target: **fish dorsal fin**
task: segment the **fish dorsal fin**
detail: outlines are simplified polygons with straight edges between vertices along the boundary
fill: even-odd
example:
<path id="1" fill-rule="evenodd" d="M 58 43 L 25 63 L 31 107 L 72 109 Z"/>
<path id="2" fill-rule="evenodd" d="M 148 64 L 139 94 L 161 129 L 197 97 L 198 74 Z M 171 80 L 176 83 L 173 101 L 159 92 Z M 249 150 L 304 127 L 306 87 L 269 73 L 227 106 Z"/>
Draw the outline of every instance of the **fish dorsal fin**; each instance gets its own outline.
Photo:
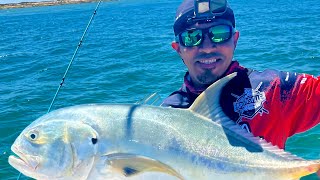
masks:
<path id="1" fill-rule="evenodd" d="M 162 100 L 160 96 L 157 92 L 151 94 L 147 96 L 146 96 L 142 99 L 136 102 L 135 104 L 144 105 L 150 105 L 159 106 L 162 102 Z"/>
<path id="2" fill-rule="evenodd" d="M 189 110 L 190 110 L 197 113 L 210 119 L 212 119 L 213 115 L 216 115 L 217 110 L 221 111 L 220 100 L 220 95 L 223 88 L 227 83 L 237 75 L 237 73 L 235 72 L 223 78 L 218 80 L 207 88 L 207 89 L 198 96 L 194 102 L 189 108 Z"/>
<path id="3" fill-rule="evenodd" d="M 270 152 L 281 158 L 289 160 L 302 161 L 306 160 L 283 150 L 273 145 L 265 140 L 260 138 L 261 137 L 256 137 L 252 134 L 243 129 L 237 124 L 231 120 L 224 114 L 220 105 L 220 97 L 223 87 L 232 79 L 237 75 L 237 73 L 233 73 L 217 81 L 210 86 L 203 92 L 199 95 L 192 105 L 188 109 L 200 115 L 208 118 L 212 121 L 216 122 L 220 124 L 225 128 L 233 132 L 236 136 L 241 138 L 244 144 L 250 146 L 250 144 L 257 144 L 251 147 L 253 147 Z"/>
<path id="4" fill-rule="evenodd" d="M 183 180 L 182 176 L 172 168 L 169 166 L 157 160 L 152 159 L 148 157 L 127 153 L 114 153 L 106 155 L 106 156 L 108 163 L 114 170 L 122 174 L 127 177 L 129 177 L 146 172 L 159 172 L 171 175 L 176 177 L 181 180 Z"/>
<path id="5" fill-rule="evenodd" d="M 252 144 L 257 144 L 263 151 L 267 151 L 275 155 L 280 158 L 287 160 L 298 161 L 306 161 L 306 160 L 302 158 L 290 153 L 291 152 L 287 152 L 277 146 L 273 145 L 271 142 L 267 142 L 265 139 L 258 137 L 257 137 L 243 129 L 237 124 L 235 124 L 232 120 L 233 125 L 227 125 L 229 130 L 230 130 L 236 133 L 239 138 L 240 136 L 244 143 L 249 144 L 254 143 Z"/>

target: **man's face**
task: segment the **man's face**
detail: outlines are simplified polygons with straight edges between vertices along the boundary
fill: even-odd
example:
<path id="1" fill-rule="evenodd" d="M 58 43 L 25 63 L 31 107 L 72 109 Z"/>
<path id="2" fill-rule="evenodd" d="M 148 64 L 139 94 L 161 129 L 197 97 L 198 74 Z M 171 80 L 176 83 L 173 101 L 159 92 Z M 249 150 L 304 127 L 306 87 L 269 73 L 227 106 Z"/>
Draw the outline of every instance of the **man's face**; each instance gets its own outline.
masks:
<path id="1" fill-rule="evenodd" d="M 183 60 L 188 69 L 191 79 L 194 85 L 199 88 L 208 86 L 214 82 L 224 74 L 231 63 L 236 45 L 239 37 L 239 32 L 235 32 L 231 38 L 225 42 L 219 43 L 212 43 L 207 34 L 204 35 L 204 39 L 200 45 L 192 47 L 186 47 L 176 42 L 172 42 L 172 47 L 176 50 Z M 213 22 L 204 24 L 194 24 L 189 28 L 195 28 L 202 29 L 221 24 L 225 24 L 228 22 L 222 21 Z"/>

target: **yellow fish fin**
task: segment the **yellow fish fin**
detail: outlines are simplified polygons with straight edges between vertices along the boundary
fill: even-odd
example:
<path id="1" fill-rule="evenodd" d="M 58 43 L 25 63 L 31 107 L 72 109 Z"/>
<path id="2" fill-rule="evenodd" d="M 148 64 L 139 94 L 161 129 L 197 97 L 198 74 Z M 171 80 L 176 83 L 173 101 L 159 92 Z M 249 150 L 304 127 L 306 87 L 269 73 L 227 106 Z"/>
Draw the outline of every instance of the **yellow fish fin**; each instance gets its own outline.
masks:
<path id="1" fill-rule="evenodd" d="M 107 164 L 111 166 L 113 170 L 114 170 L 121 173 L 122 174 L 127 177 L 133 176 L 141 173 L 148 172 L 159 172 L 168 174 L 176 177 L 181 180 L 183 180 L 182 176 L 172 168 L 169 166 L 161 162 L 147 157 L 134 154 L 124 153 L 114 153 L 106 155 L 107 160 Z"/>
<path id="2" fill-rule="evenodd" d="M 318 175 L 318 179 L 320 179 L 320 161 L 318 160 L 305 160 L 301 162 L 303 162 L 306 164 L 301 166 L 303 167 L 295 169 L 294 168 L 294 172 L 292 173 L 290 178 L 293 179 L 300 179 L 302 177 L 315 173 Z"/>

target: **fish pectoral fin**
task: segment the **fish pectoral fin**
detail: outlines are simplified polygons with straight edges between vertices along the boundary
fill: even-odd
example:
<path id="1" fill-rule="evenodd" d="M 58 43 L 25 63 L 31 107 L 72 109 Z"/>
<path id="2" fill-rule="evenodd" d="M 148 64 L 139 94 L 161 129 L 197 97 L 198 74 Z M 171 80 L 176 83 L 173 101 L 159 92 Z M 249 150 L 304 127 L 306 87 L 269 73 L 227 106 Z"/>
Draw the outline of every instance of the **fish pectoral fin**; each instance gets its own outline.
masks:
<path id="1" fill-rule="evenodd" d="M 160 172 L 168 174 L 176 177 L 182 180 L 183 179 L 181 175 L 172 168 L 169 166 L 159 161 L 147 157 L 134 154 L 122 153 L 112 153 L 114 154 L 110 154 L 106 155 L 107 160 L 107 164 L 111 166 L 115 171 L 119 172 L 125 176 L 128 177 L 136 175 L 141 173 L 148 172 Z"/>

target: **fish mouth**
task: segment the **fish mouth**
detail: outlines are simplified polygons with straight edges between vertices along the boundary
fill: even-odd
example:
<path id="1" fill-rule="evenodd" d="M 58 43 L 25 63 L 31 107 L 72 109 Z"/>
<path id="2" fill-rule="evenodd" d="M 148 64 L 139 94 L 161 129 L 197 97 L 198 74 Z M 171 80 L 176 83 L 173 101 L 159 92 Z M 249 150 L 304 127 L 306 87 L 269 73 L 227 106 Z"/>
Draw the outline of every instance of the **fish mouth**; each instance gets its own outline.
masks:
<path id="1" fill-rule="evenodd" d="M 35 172 L 39 164 L 38 158 L 34 156 L 28 155 L 25 154 L 20 151 L 19 150 L 17 147 L 12 146 L 11 151 L 16 155 L 10 155 L 8 161 L 10 165 L 19 171 L 28 176 L 30 176 L 30 173 Z"/>

